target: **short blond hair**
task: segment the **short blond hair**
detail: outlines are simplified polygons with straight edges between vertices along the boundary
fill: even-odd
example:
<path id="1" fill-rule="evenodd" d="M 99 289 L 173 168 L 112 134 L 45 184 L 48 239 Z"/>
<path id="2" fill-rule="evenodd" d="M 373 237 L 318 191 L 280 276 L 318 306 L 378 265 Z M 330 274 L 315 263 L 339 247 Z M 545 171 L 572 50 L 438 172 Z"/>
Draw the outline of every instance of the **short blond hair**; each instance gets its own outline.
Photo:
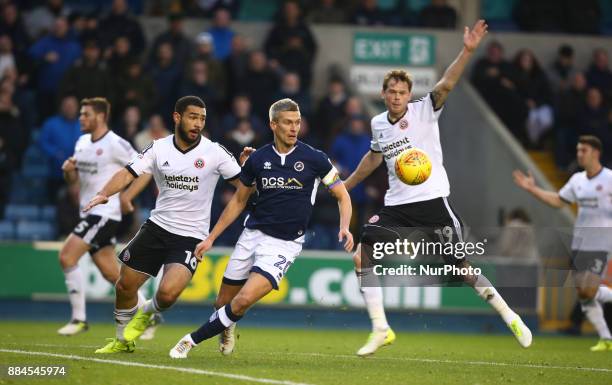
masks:
<path id="1" fill-rule="evenodd" d="M 296 102 L 289 98 L 285 98 L 277 101 L 270 106 L 269 113 L 269 117 L 270 121 L 276 121 L 280 112 L 291 111 L 296 111 L 300 113 L 299 106 Z"/>
<path id="2" fill-rule="evenodd" d="M 412 79 L 410 75 L 407 71 L 399 69 L 395 69 L 397 70 L 392 70 L 387 73 L 384 78 L 383 83 L 383 91 L 387 91 L 389 81 L 392 80 L 400 81 L 404 82 L 408 84 L 409 91 L 413 90 L 412 89 Z"/>

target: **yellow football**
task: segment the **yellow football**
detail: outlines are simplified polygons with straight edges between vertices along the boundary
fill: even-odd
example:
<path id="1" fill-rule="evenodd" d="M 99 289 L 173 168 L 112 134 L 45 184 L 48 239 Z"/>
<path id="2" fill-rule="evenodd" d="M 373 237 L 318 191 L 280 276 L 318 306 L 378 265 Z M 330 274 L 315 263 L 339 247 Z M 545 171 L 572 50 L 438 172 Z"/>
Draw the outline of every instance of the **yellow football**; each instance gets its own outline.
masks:
<path id="1" fill-rule="evenodd" d="M 411 185 L 417 185 L 421 184 L 427 180 L 431 174 L 432 166 L 430 159 L 425 152 L 417 148 L 410 148 L 403 151 L 400 155 L 396 157 L 395 164 L 395 172 L 397 177 L 404 183 Z"/>

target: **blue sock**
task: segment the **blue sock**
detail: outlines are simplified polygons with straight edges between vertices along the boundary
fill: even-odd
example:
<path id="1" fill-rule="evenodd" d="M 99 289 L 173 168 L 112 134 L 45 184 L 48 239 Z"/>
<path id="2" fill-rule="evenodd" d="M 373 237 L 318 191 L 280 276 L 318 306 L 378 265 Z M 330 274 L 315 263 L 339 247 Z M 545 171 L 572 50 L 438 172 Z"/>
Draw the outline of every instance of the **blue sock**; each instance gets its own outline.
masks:
<path id="1" fill-rule="evenodd" d="M 230 304 L 228 304 L 213 313 L 210 318 L 209 321 L 204 324 L 198 329 L 190 334 L 192 339 L 195 344 L 198 344 L 204 340 L 208 339 L 217 335 L 224 331 L 224 330 L 238 321 L 243 317 L 235 315 L 232 313 Z"/>

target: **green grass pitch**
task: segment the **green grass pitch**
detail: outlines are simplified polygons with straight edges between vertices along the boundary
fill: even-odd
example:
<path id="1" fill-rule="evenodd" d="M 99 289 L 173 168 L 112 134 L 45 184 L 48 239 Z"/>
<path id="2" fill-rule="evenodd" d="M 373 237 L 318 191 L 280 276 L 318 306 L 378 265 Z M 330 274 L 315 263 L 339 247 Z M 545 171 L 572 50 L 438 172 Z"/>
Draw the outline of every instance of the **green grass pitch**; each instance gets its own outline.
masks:
<path id="1" fill-rule="evenodd" d="M 225 357 L 218 353 L 216 340 L 207 341 L 192 351 L 188 359 L 178 361 L 170 359 L 167 352 L 179 338 L 195 326 L 162 325 L 153 341 L 139 341 L 133 354 L 95 355 L 93 351 L 104 344 L 106 338 L 114 335 L 114 326 L 109 324 L 92 324 L 89 332 L 73 337 L 61 337 L 55 333 L 60 323 L 34 322 L 0 322 L 0 364 L 4 373 L 0 374 L 0 384 L 128 384 L 151 385 L 190 384 L 310 384 L 314 385 L 461 384 L 612 384 L 612 352 L 592 353 L 587 349 L 595 342 L 594 338 L 536 337 L 531 348 L 522 350 L 511 335 L 479 335 L 398 333 L 396 344 L 381 349 L 376 355 L 365 359 L 356 357 L 354 353 L 366 339 L 367 333 L 362 331 L 253 328 L 239 328 L 240 338 L 233 356 Z M 8 378 L 5 372 L 8 365 L 20 366 L 51 365 L 67 365 L 68 374 L 64 377 L 40 379 Z"/>

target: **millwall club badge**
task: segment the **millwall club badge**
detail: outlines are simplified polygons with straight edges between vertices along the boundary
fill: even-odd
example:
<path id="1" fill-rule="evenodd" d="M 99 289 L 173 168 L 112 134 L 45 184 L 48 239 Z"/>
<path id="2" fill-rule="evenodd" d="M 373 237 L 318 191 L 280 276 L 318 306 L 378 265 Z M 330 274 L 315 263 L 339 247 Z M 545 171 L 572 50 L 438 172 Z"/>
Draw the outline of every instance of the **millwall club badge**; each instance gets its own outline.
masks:
<path id="1" fill-rule="evenodd" d="M 404 129 L 408 128 L 408 121 L 406 119 L 402 119 L 401 121 L 400 119 L 400 129 L 404 130 Z"/>
<path id="2" fill-rule="evenodd" d="M 204 160 L 200 158 L 199 158 L 194 162 L 194 166 L 199 169 L 203 168 L 205 164 Z"/>
<path id="3" fill-rule="evenodd" d="M 123 262 L 127 262 L 129 260 L 131 256 L 130 255 L 129 249 L 126 249 L 123 254 L 121 259 L 122 259 Z"/>
<path id="4" fill-rule="evenodd" d="M 295 163 L 294 166 L 295 171 L 302 172 L 304 168 L 304 163 L 300 161 L 299 161 Z"/>
<path id="5" fill-rule="evenodd" d="M 378 215 L 375 215 L 371 217 L 368 221 L 368 222 L 372 224 L 378 222 L 380 218 L 379 217 Z"/>

